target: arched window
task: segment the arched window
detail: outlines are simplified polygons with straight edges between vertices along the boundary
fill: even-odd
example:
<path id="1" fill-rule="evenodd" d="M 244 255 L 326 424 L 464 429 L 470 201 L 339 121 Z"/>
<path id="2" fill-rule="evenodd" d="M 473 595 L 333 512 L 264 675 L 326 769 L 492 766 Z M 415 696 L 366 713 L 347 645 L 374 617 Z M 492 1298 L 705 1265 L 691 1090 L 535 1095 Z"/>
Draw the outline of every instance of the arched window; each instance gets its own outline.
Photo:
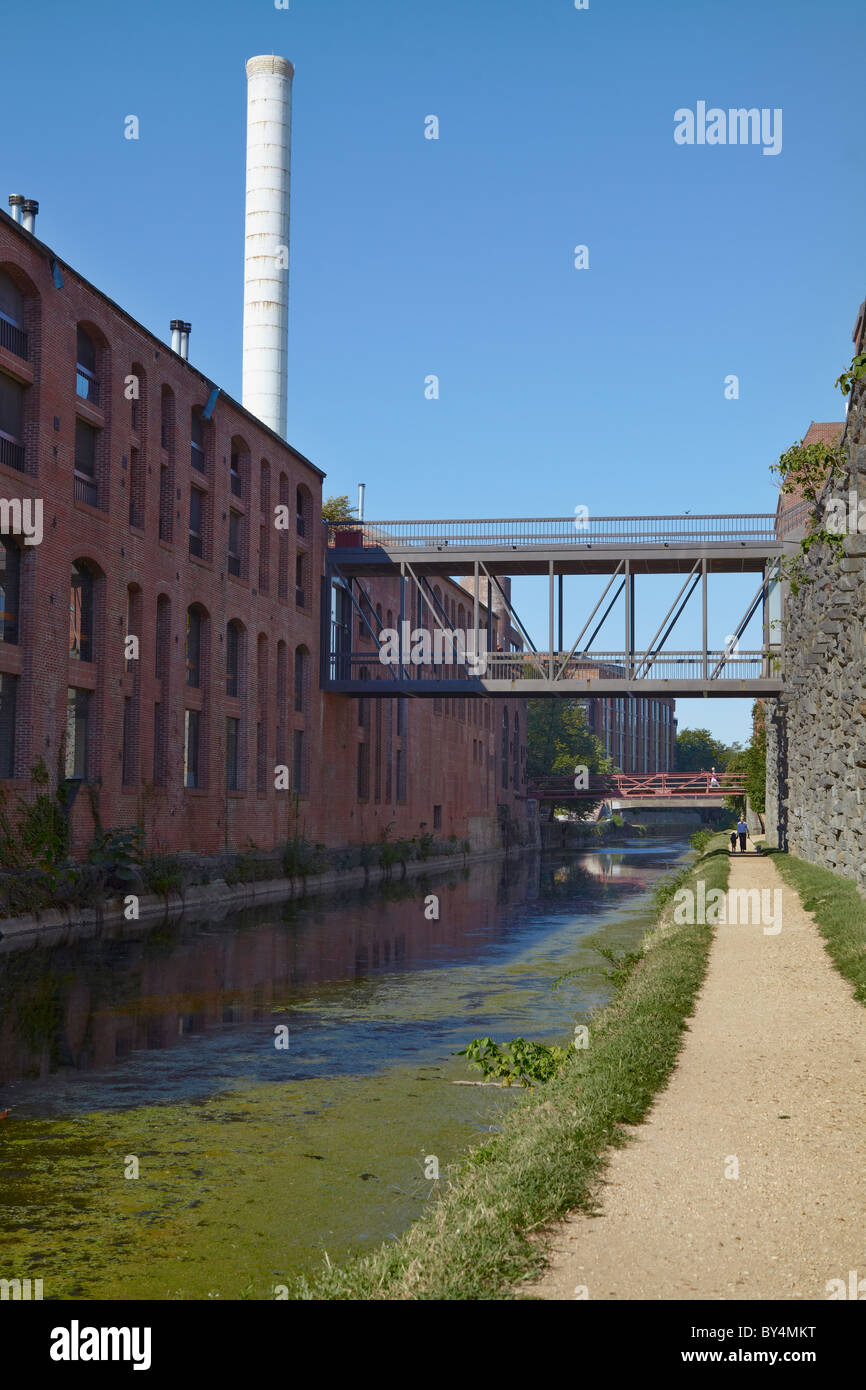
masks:
<path id="1" fill-rule="evenodd" d="M 190 459 L 191 467 L 201 473 L 206 473 L 206 451 L 205 424 L 201 406 L 192 407 L 190 419 Z"/>
<path id="2" fill-rule="evenodd" d="M 103 353 L 103 345 L 89 329 L 79 323 L 76 335 L 76 395 L 97 407 L 101 406 L 102 384 L 100 379 Z"/>
<path id="3" fill-rule="evenodd" d="M 286 731 L 288 714 L 287 705 L 288 659 L 288 648 L 285 641 L 280 640 L 277 645 L 276 678 L 276 710 L 277 716 L 276 739 L 276 763 L 281 766 L 287 766 Z"/>
<path id="4" fill-rule="evenodd" d="M 29 357 L 28 335 L 26 329 L 24 296 L 18 286 L 7 272 L 0 268 L 0 346 L 25 360 Z"/>
<path id="5" fill-rule="evenodd" d="M 231 441 L 230 464 L 230 487 L 232 494 L 239 498 L 245 498 L 248 489 L 249 467 L 249 451 L 245 441 L 236 435 Z"/>
<path id="6" fill-rule="evenodd" d="M 91 569 L 86 561 L 76 561 L 72 567 L 70 589 L 70 627 L 69 654 L 73 659 L 90 662 L 94 659 L 93 643 L 94 625 L 94 577 Z"/>
<path id="7" fill-rule="evenodd" d="M 309 489 L 303 485 L 299 485 L 296 489 L 296 530 L 298 537 L 305 538 L 309 537 L 311 528 L 312 499 Z"/>

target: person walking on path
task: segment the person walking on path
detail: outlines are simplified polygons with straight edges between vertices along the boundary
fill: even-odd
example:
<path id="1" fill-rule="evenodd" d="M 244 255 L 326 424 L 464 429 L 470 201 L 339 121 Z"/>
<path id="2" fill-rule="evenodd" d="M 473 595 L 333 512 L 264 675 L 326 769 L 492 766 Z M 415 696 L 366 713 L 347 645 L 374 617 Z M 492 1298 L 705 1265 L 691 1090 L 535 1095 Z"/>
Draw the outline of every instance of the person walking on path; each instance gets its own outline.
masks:
<path id="1" fill-rule="evenodd" d="M 737 830 L 732 830 L 730 834 L 730 853 L 732 854 L 736 851 L 737 841 Z"/>
<path id="2" fill-rule="evenodd" d="M 745 821 L 741 818 L 738 822 L 737 827 L 737 833 L 739 837 L 740 847 L 740 852 L 745 854 L 746 850 L 748 827 Z"/>

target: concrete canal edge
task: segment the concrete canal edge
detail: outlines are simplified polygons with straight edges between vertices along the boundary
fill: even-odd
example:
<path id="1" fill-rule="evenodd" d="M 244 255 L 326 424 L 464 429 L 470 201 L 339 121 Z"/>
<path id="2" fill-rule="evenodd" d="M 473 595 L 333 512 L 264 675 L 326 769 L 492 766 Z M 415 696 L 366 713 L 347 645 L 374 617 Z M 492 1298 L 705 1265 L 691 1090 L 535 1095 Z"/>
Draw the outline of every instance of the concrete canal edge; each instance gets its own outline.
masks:
<path id="1" fill-rule="evenodd" d="M 691 887 L 702 879 L 706 889 L 726 889 L 730 864 L 725 835 L 711 839 L 703 854 L 667 882 L 667 896 L 640 956 L 612 1001 L 589 1020 L 589 1047 L 573 1054 L 557 1078 L 526 1092 L 502 1121 L 501 1132 L 470 1152 L 444 1179 L 440 1197 L 402 1237 L 341 1266 L 328 1265 L 314 1278 L 298 1278 L 288 1288 L 294 1299 L 472 1300 L 510 1297 L 544 1265 L 536 1233 L 576 1207 L 590 1208 L 610 1151 L 626 1142 L 627 1127 L 641 1122 L 673 1071 L 706 970 L 713 937 L 712 925 L 674 923 L 670 903 L 675 887 Z M 563 1032 L 569 1031 L 568 998 L 563 992 Z"/>
<path id="2" fill-rule="evenodd" d="M 182 916 L 194 921 L 206 917 L 213 920 L 244 909 L 339 891 L 355 890 L 384 883 L 453 872 L 476 863 L 541 852 L 542 845 L 527 845 L 434 856 L 424 860 L 414 859 L 388 869 L 377 866 L 332 870 L 317 875 L 265 879 L 231 884 L 222 878 L 190 887 L 182 894 L 138 894 L 138 915 L 134 920 L 126 918 L 121 894 L 97 908 L 51 908 L 41 913 L 0 919 L 0 943 L 49 936 L 71 930 L 78 933 L 133 921 L 173 920 Z M 609 823 L 570 848 L 583 851 L 596 847 L 615 847 L 628 832 Z"/>

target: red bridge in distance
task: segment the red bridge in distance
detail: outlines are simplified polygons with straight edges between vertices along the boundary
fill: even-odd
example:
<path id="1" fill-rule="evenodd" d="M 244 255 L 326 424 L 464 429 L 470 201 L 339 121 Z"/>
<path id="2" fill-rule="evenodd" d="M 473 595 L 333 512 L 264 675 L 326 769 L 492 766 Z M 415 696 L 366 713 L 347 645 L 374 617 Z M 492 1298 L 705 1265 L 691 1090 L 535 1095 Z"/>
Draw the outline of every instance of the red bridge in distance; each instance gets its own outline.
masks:
<path id="1" fill-rule="evenodd" d="M 734 773 L 718 772 L 665 772 L 663 773 L 630 775 L 618 774 L 589 774 L 589 787 L 575 789 L 573 777 L 553 776 L 530 783 L 527 788 L 527 795 L 538 800 L 553 800 L 562 801 L 575 799 L 610 800 L 692 799 L 696 801 L 720 800 L 726 796 L 745 795 L 746 789 L 743 778 Z"/>

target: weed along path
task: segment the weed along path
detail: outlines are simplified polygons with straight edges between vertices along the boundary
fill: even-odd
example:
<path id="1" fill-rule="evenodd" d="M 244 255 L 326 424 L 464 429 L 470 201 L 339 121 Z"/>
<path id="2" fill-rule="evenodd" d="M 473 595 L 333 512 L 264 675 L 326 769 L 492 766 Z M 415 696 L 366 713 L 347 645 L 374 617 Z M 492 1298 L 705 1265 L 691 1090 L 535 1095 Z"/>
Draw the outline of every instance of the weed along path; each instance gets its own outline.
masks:
<path id="1" fill-rule="evenodd" d="M 866 1153 L 866 1011 L 832 964 L 814 921 L 768 857 L 732 857 L 725 923 L 717 926 L 706 975 L 675 1071 L 643 1125 L 631 1129 L 627 1146 L 613 1151 L 592 1214 L 574 1212 L 543 1237 L 550 1266 L 536 1283 L 520 1286 L 519 1293 L 546 1299 L 661 1300 L 789 1299 L 814 1300 L 852 1296 L 849 1287 L 866 1278 L 866 1187 L 861 1181 Z M 737 899 L 739 924 L 731 923 L 732 890 L 763 890 L 763 912 L 744 911 L 743 895 Z"/>

